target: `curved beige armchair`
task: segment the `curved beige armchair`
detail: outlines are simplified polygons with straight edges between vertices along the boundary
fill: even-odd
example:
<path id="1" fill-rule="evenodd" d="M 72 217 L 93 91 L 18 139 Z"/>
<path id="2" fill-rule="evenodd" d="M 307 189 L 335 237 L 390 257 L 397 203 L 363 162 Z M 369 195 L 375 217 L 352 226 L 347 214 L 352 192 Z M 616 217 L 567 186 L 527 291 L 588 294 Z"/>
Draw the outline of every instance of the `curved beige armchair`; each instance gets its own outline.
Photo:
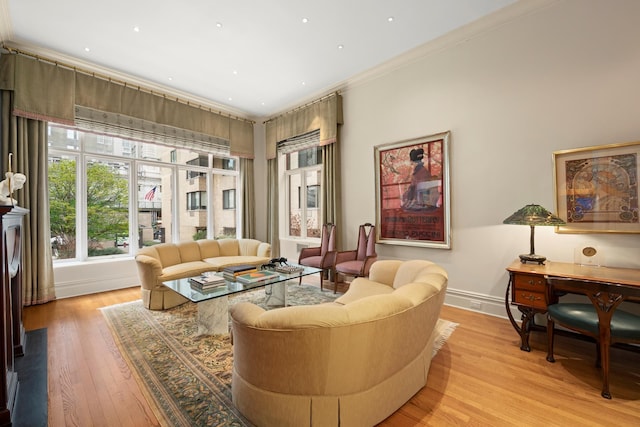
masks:
<path id="1" fill-rule="evenodd" d="M 444 299 L 447 285 L 447 273 L 436 264 L 423 260 L 402 261 L 384 260 L 373 263 L 368 278 L 358 278 L 353 281 L 348 291 L 334 302 L 312 306 L 293 306 L 267 311 L 250 303 L 238 303 L 230 308 L 233 339 L 233 364 L 232 394 L 234 404 L 250 421 L 260 426 L 370 426 L 380 422 L 400 407 L 426 384 L 436 332 L 435 328 Z"/>

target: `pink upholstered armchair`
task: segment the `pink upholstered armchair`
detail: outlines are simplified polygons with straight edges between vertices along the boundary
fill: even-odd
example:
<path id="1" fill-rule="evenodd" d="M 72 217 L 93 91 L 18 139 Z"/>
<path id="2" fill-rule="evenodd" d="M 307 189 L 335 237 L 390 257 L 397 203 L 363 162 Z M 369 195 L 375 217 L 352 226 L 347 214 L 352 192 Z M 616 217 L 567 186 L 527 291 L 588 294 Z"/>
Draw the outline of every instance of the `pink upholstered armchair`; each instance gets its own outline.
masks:
<path id="1" fill-rule="evenodd" d="M 375 226 L 369 223 L 366 223 L 359 226 L 358 242 L 356 250 L 336 252 L 335 261 L 333 268 L 334 294 L 337 290 L 338 274 L 356 277 L 367 277 L 371 266 L 377 259 L 377 255 L 375 251 Z"/>
<path id="2" fill-rule="evenodd" d="M 335 259 L 336 248 L 335 237 L 335 225 L 330 223 L 322 225 L 321 240 L 321 245 L 318 247 L 313 247 L 303 248 L 300 252 L 298 264 L 322 269 L 320 281 L 321 291 L 323 288 L 323 281 L 328 278 L 328 272 L 332 269 Z M 301 284 L 302 277 L 300 277 L 300 282 Z"/>

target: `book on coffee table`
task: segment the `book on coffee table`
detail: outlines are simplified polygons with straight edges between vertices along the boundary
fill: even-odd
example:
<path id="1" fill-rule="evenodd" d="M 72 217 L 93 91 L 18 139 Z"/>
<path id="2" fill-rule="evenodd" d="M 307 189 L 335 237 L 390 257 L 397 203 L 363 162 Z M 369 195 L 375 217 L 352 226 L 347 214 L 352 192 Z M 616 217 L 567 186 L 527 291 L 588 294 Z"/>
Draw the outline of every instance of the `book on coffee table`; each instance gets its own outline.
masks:
<path id="1" fill-rule="evenodd" d="M 278 276 L 278 274 L 270 271 L 256 271 L 236 276 L 237 280 L 244 283 L 254 283 L 270 279 Z"/>
<path id="2" fill-rule="evenodd" d="M 223 277 L 211 275 L 207 276 L 202 275 L 202 276 L 193 277 L 189 279 L 190 284 L 199 289 L 209 289 L 219 287 L 225 285 L 225 280 Z"/>

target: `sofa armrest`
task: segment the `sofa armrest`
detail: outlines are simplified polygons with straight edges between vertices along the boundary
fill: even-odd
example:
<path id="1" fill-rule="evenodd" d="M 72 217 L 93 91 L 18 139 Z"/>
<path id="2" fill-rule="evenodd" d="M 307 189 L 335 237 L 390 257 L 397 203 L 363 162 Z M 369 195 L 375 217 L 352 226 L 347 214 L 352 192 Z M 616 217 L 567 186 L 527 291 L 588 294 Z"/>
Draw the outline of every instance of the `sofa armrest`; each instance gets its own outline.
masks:
<path id="1" fill-rule="evenodd" d="M 157 286 L 158 281 L 158 277 L 162 275 L 163 269 L 159 260 L 147 255 L 142 255 L 138 254 L 135 259 L 138 270 L 142 288 L 152 290 Z"/>
<path id="2" fill-rule="evenodd" d="M 258 257 L 262 257 L 271 258 L 271 246 L 270 244 L 265 242 L 261 242 L 258 247 L 257 251 L 257 255 Z"/>

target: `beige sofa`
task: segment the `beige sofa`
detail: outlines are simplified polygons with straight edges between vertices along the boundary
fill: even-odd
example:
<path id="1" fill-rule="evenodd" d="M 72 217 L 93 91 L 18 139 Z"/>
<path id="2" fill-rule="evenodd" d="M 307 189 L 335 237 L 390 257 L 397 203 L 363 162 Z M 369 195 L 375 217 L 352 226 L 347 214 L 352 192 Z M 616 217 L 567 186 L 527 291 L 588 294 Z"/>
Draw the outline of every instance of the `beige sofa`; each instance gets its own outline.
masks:
<path id="1" fill-rule="evenodd" d="M 372 265 L 369 278 L 356 278 L 346 293 L 334 302 L 312 306 L 293 306 L 266 311 L 252 303 L 242 302 L 231 307 L 233 350 L 232 396 L 235 407 L 252 422 L 259 426 L 370 426 L 380 422 L 399 408 L 426 384 L 436 332 L 435 328 L 444 299 L 448 280 L 446 271 L 432 262 L 422 260 L 402 261 L 381 259 Z"/>
<path id="2" fill-rule="evenodd" d="M 207 271 L 220 271 L 228 266 L 250 264 L 258 266 L 268 262 L 271 258 L 271 244 L 252 239 L 203 239 L 201 240 L 178 243 L 165 243 L 147 247 L 140 249 L 135 258 L 141 283 L 142 299 L 145 307 L 154 310 L 164 310 L 181 304 L 187 301 L 184 297 L 164 286 L 163 282 L 176 279 L 195 276 Z"/>

